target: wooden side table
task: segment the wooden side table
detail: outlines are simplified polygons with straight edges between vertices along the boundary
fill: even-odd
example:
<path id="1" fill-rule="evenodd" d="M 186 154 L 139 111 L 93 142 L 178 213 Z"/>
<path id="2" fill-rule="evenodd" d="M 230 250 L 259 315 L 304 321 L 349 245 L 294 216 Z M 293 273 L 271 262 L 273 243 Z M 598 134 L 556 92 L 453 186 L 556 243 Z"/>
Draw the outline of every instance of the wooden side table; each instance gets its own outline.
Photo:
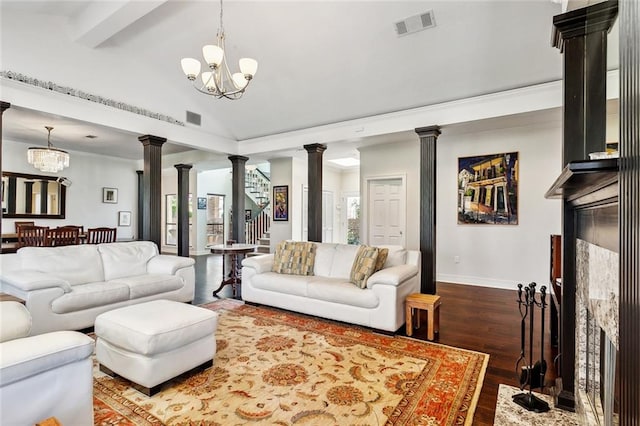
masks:
<path id="1" fill-rule="evenodd" d="M 412 336 L 413 332 L 413 309 L 427 310 L 428 314 L 427 333 L 428 340 L 434 340 L 434 334 L 439 331 L 439 322 L 440 296 L 436 295 L 423 294 L 418 293 L 408 295 L 405 302 L 406 308 L 406 332 L 407 336 Z M 419 312 L 417 316 L 417 327 L 419 327 Z"/>
<path id="2" fill-rule="evenodd" d="M 233 295 L 233 299 L 239 296 L 236 286 L 241 284 L 241 273 L 238 260 L 239 255 L 245 256 L 248 253 L 254 252 L 258 245 L 241 243 L 233 243 L 231 244 L 224 244 L 209 246 L 207 246 L 213 254 L 217 254 L 228 255 L 230 262 L 230 268 L 227 279 L 224 276 L 224 262 L 223 265 L 223 279 L 219 287 L 213 291 L 213 296 L 217 298 L 217 293 L 219 293 L 225 285 L 232 285 Z"/>

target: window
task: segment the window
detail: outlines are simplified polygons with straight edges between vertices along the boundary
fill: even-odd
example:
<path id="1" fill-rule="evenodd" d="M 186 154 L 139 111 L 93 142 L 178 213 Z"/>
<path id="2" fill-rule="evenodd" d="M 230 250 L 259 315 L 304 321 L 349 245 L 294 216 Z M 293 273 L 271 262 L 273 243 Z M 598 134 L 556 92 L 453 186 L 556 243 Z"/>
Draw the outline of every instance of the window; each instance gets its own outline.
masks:
<path id="1" fill-rule="evenodd" d="M 173 246 L 177 245 L 177 226 L 178 202 L 176 194 L 167 194 L 165 197 L 165 245 Z M 189 236 L 190 246 L 192 246 L 193 237 L 192 230 L 192 219 L 193 215 L 192 206 L 192 196 L 190 193 L 188 202 L 189 208 Z"/>

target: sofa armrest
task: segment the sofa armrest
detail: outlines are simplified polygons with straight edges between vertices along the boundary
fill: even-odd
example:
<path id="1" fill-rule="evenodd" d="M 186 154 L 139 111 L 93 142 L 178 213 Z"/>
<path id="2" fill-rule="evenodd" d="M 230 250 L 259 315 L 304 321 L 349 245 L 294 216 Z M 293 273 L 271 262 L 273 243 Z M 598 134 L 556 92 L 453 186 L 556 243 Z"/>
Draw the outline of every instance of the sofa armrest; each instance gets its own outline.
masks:
<path id="1" fill-rule="evenodd" d="M 179 269 L 187 268 L 192 266 L 196 263 L 194 259 L 187 257 L 168 255 L 157 255 L 150 259 L 147 265 L 147 272 L 151 273 L 155 273 L 175 275 Z"/>
<path id="2" fill-rule="evenodd" d="M 373 285 L 380 284 L 398 286 L 407 280 L 417 275 L 418 273 L 418 268 L 414 265 L 397 265 L 389 268 L 385 268 L 371 275 L 367 281 L 367 288 L 371 288 Z"/>
<path id="3" fill-rule="evenodd" d="M 20 289 L 24 291 L 30 291 L 56 287 L 61 287 L 65 294 L 72 290 L 70 284 L 65 280 L 42 272 L 30 270 L 15 270 L 4 272 L 0 278 L 3 282 Z"/>
<path id="4" fill-rule="evenodd" d="M 2 355 L 0 359 L 0 369 L 3 386 L 59 367 L 68 364 L 88 358 L 93 352 L 94 340 L 82 333 L 73 331 L 58 331 L 4 342 L 0 344 Z"/>
<path id="5" fill-rule="evenodd" d="M 28 336 L 31 328 L 31 315 L 25 306 L 19 302 L 11 301 L 4 301 L 0 303 L 0 343 L 18 338 L 22 338 Z"/>
<path id="6" fill-rule="evenodd" d="M 258 274 L 271 271 L 274 259 L 274 254 L 264 254 L 266 255 L 246 257 L 242 260 L 242 266 L 245 267 L 254 269 L 256 274 Z"/>

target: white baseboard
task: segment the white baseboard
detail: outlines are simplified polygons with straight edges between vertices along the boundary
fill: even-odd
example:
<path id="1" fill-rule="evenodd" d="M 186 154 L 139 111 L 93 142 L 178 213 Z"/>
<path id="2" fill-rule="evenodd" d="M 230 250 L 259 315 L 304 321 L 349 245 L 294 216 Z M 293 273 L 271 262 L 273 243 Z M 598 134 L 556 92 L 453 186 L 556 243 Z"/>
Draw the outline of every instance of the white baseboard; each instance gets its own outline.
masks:
<path id="1" fill-rule="evenodd" d="M 450 274 L 436 274 L 436 280 L 440 282 L 445 282 L 468 285 L 478 286 L 511 290 L 517 290 L 518 281 L 504 280 L 480 277 L 466 276 Z"/>

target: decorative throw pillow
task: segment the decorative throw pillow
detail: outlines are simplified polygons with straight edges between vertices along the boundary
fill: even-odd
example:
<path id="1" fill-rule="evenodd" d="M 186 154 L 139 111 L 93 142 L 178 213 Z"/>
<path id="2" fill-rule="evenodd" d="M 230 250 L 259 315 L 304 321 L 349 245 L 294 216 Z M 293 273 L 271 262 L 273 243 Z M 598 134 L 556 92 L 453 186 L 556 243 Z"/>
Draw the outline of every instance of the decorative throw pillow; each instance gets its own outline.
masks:
<path id="1" fill-rule="evenodd" d="M 362 245 L 359 248 L 353 263 L 349 281 L 361 288 L 365 288 L 368 278 L 374 273 L 378 254 L 378 248 Z"/>
<path id="2" fill-rule="evenodd" d="M 277 247 L 274 256 L 274 262 L 271 270 L 276 273 L 299 275 L 313 275 L 315 258 L 316 244 L 309 242 L 281 241 Z"/>
<path id="3" fill-rule="evenodd" d="M 387 259 L 389 253 L 389 249 L 387 248 L 378 248 L 378 256 L 377 258 L 374 272 L 376 272 L 382 269 L 383 269 L 385 263 Z"/>

